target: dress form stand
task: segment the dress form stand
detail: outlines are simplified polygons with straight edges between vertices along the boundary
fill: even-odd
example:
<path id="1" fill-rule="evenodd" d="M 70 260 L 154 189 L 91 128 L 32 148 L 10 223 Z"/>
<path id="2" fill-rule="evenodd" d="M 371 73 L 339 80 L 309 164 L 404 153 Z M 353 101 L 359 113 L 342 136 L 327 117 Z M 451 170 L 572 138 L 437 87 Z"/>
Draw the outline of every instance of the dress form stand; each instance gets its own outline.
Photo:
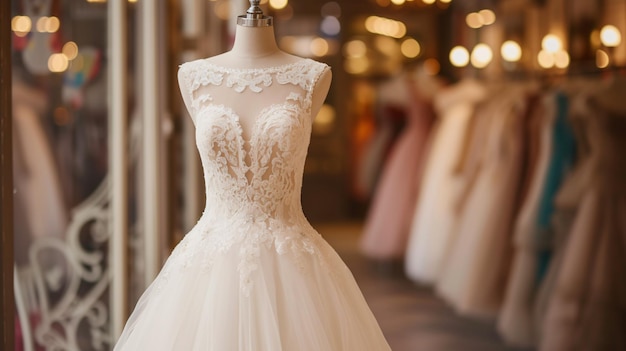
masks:
<path id="1" fill-rule="evenodd" d="M 245 15 L 238 16 L 234 43 L 231 50 L 221 54 L 206 59 L 206 61 L 214 65 L 235 70 L 258 69 L 287 65 L 303 60 L 303 58 L 289 54 L 279 49 L 275 37 L 272 17 L 264 15 L 259 5 L 260 0 L 250 0 L 251 5 Z M 330 70 L 326 70 L 319 79 L 313 92 L 311 110 L 312 116 L 316 116 L 325 99 L 331 85 L 332 74 Z M 241 122 L 244 128 L 249 127 L 253 122 L 243 118 Z M 186 105 L 190 106 L 191 97 L 186 95 L 181 88 Z M 249 106 L 250 111 L 242 111 L 242 115 L 246 112 L 254 116 L 254 106 Z M 179 82 L 182 81 L 179 75 Z"/>

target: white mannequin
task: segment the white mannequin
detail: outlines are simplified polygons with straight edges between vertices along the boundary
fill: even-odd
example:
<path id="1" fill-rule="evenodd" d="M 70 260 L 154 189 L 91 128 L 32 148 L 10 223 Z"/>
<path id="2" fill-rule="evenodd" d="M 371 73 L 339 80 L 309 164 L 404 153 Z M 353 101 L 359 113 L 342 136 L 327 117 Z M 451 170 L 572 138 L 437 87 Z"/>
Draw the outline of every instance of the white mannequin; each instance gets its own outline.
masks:
<path id="1" fill-rule="evenodd" d="M 237 25 L 234 44 L 230 51 L 206 59 L 206 61 L 214 65 L 226 68 L 237 69 L 264 68 L 280 66 L 297 62 L 304 59 L 288 54 L 280 50 L 276 42 L 273 26 L 252 27 Z M 319 79 L 312 95 L 311 116 L 315 117 L 323 104 L 331 84 L 332 74 L 330 70 L 325 70 Z M 255 117 L 258 112 L 258 107 L 254 103 L 239 107 L 240 121 L 243 129 L 251 130 Z M 184 102 L 189 109 L 191 105 L 192 98 L 186 93 L 186 89 L 181 86 L 181 90 Z M 184 81 L 179 73 L 179 84 Z"/>

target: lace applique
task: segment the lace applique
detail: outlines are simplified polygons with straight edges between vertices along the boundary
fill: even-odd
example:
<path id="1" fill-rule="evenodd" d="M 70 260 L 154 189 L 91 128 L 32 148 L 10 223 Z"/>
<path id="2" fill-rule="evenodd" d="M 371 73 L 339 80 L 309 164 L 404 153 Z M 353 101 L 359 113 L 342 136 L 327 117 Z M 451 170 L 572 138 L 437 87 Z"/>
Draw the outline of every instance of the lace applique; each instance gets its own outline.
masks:
<path id="1" fill-rule="evenodd" d="M 181 75 L 184 81 L 183 84 L 186 88 L 186 94 L 192 98 L 192 109 L 194 110 L 189 112 L 196 113 L 202 104 L 213 100 L 210 94 L 203 94 L 195 97 L 195 92 L 201 87 L 211 85 L 219 86 L 223 83 L 224 73 L 222 72 L 209 70 L 203 65 L 201 60 L 181 64 L 180 67 Z"/>
<path id="2" fill-rule="evenodd" d="M 247 88 L 256 93 L 260 92 L 264 89 L 258 85 L 261 84 L 266 87 L 270 86 L 272 83 L 272 78 L 270 74 L 265 72 L 255 73 L 239 72 L 235 72 L 228 75 L 227 82 L 227 87 L 233 87 L 236 92 L 241 93 Z"/>
<path id="3" fill-rule="evenodd" d="M 288 95 L 288 96 L 286 100 L 291 101 L 293 101 L 301 105 L 304 103 L 304 99 L 302 95 L 298 93 L 292 92 Z"/>
<path id="4" fill-rule="evenodd" d="M 235 253 L 239 258 L 237 267 L 243 294 L 248 294 L 253 286 L 253 273 L 257 270 L 262 250 L 271 250 L 280 255 L 288 255 L 297 267 L 310 257 L 326 261 L 319 244 L 321 237 L 309 224 L 302 211 L 300 200 L 303 170 L 311 132 L 311 105 L 313 90 L 326 65 L 307 59 L 292 64 L 264 69 L 235 70 L 218 67 L 201 60 L 181 66 L 183 83 L 190 91 L 193 118 L 196 122 L 196 141 L 203 165 L 207 206 L 197 225 L 176 247 L 164 269 L 159 285 L 166 281 L 172 270 L 198 265 L 207 270 L 223 255 Z M 215 97 L 207 93 L 197 94 L 198 88 L 208 85 L 223 85 L 239 93 L 247 89 L 260 94 L 264 93 L 274 84 L 286 85 L 290 91 L 284 101 L 266 106 L 255 118 L 249 140 L 245 140 L 238 114 L 230 107 L 214 103 Z"/>
<path id="5" fill-rule="evenodd" d="M 192 106 L 194 110 L 195 111 L 199 110 L 202 106 L 208 102 L 212 102 L 214 100 L 213 99 L 210 94 L 206 93 L 201 95 L 197 98 L 192 101 Z"/>

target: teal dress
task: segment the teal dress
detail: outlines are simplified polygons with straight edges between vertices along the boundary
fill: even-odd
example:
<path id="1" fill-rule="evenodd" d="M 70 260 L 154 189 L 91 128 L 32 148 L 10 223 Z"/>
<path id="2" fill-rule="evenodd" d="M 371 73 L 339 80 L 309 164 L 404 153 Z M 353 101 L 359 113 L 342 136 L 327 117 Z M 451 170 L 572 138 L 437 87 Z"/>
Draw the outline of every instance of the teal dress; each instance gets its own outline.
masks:
<path id="1" fill-rule="evenodd" d="M 569 113 L 569 99 L 563 92 L 559 92 L 555 94 L 556 104 L 556 118 L 553 126 L 552 135 L 552 150 L 543 189 L 539 201 L 538 213 L 537 220 L 538 236 L 537 240 L 540 244 L 541 249 L 538 254 L 539 266 L 538 264 L 537 278 L 540 282 L 547 272 L 553 252 L 552 244 L 553 240 L 553 232 L 551 223 L 555 208 L 554 200 L 558 191 L 566 176 L 573 166 L 575 161 L 576 151 L 576 144 L 574 132 L 568 119 Z"/>

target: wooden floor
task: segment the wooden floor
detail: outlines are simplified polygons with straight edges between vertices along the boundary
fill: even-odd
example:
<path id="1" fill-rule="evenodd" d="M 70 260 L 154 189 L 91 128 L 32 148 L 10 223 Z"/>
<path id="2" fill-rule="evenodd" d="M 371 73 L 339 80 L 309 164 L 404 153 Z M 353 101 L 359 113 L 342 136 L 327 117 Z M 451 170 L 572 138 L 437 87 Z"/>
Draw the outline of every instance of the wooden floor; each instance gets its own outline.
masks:
<path id="1" fill-rule="evenodd" d="M 366 260 L 358 253 L 357 242 L 361 227 L 357 224 L 315 225 L 315 227 L 338 252 L 352 271 L 383 331 L 393 351 L 413 351 L 417 350 L 438 351 L 508 351 L 519 350 L 505 345 L 496 332 L 492 321 L 480 321 L 459 316 L 445 303 L 433 294 L 429 288 L 417 286 L 405 278 L 399 266 L 375 264 Z"/>

